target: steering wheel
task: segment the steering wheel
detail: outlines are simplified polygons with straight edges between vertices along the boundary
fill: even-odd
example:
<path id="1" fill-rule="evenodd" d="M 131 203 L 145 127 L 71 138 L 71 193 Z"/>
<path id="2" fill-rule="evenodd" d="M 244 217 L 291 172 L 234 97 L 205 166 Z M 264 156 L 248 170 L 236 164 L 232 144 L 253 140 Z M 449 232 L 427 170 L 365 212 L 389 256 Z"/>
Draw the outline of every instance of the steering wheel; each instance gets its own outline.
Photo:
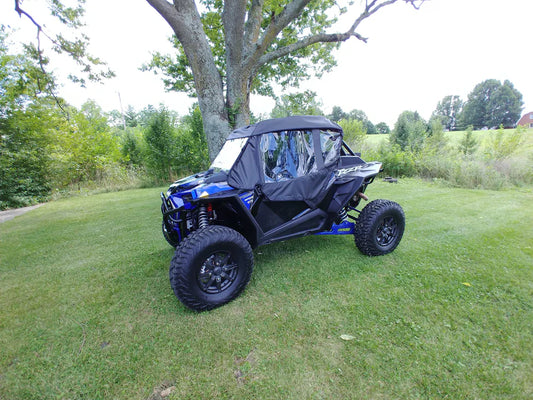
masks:
<path id="1" fill-rule="evenodd" d="M 284 169 L 276 173 L 275 177 L 276 181 L 284 180 L 293 178 L 293 175 L 286 169 Z"/>

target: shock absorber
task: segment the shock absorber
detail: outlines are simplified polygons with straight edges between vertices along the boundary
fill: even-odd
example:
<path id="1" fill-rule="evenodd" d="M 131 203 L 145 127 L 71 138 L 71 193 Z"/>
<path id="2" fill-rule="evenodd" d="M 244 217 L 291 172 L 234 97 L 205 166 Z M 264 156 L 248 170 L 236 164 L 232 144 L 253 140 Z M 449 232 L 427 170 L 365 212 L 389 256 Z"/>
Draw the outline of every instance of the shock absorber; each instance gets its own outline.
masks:
<path id="1" fill-rule="evenodd" d="M 205 205 L 201 205 L 200 207 L 199 205 L 198 218 L 198 228 L 200 229 L 205 227 L 208 226 L 208 213 Z"/>
<path id="2" fill-rule="evenodd" d="M 335 223 L 339 225 L 340 224 L 348 218 L 348 213 L 345 206 L 338 212 L 335 222 Z"/>

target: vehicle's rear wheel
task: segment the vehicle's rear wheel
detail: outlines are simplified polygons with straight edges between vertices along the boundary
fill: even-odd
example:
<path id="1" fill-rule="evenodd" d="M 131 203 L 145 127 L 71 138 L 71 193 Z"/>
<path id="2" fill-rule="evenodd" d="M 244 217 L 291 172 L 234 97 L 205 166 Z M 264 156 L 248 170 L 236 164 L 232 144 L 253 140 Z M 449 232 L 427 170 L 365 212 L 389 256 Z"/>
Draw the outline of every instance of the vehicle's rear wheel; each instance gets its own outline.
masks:
<path id="1" fill-rule="evenodd" d="M 377 256 L 387 254 L 393 251 L 398 245 L 403 235 L 405 224 L 405 215 L 400 205 L 392 201 L 380 199 L 371 202 L 363 208 L 359 216 L 355 225 L 354 234 L 355 243 L 358 248 L 363 254 L 371 256 Z"/>
<path id="2" fill-rule="evenodd" d="M 231 228 L 213 225 L 194 231 L 184 239 L 178 247 L 170 265 L 169 274 L 171 286 L 179 300 L 188 307 L 197 311 L 203 311 L 212 309 L 227 303 L 236 298 L 243 290 L 249 281 L 253 267 L 253 254 L 249 243 L 241 234 Z"/>

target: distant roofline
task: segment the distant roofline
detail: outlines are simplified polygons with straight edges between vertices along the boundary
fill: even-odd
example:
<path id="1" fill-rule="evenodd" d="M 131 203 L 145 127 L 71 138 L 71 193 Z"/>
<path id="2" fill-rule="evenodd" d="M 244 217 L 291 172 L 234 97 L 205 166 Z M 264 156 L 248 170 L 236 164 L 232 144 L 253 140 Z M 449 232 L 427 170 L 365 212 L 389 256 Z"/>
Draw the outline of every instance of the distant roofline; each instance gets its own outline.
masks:
<path id="1" fill-rule="evenodd" d="M 524 124 L 527 119 L 529 121 L 533 119 L 530 117 L 528 119 L 528 115 L 529 116 L 533 115 L 533 111 L 529 112 L 528 112 L 522 115 L 520 119 L 517 121 L 516 125 L 520 125 L 520 124 L 524 119 Z M 529 127 L 530 122 L 528 122 L 527 124 Z"/>

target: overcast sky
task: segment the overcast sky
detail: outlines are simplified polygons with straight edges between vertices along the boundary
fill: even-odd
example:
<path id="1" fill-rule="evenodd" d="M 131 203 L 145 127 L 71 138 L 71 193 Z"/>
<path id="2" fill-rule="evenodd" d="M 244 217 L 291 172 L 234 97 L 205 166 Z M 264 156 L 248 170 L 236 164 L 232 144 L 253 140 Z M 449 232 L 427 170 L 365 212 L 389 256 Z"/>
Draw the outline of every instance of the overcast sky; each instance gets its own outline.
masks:
<path id="1" fill-rule="evenodd" d="M 405 110 L 417 111 L 427 120 L 439 101 L 446 95 L 460 95 L 464 100 L 475 85 L 486 79 L 510 80 L 523 95 L 524 112 L 533 111 L 533 98 L 532 59 L 533 33 L 531 26 L 533 0 L 429 0 L 418 11 L 405 4 L 396 4 L 384 9 L 361 24 L 358 32 L 369 39 L 366 44 L 354 38 L 343 44 L 336 54 L 338 65 L 331 73 L 301 84 L 300 90 L 309 89 L 315 91 L 322 102 L 324 112 L 329 113 L 336 104 L 346 111 L 362 109 L 374 124 L 383 121 L 392 126 L 401 112 Z M 156 105 L 162 103 L 184 115 L 194 100 L 181 93 L 165 93 L 161 79 L 149 72 L 142 72 L 137 69 L 150 60 L 152 51 L 171 51 L 167 38 L 173 33 L 165 22 L 144 0 L 87 0 L 86 29 L 91 41 L 91 53 L 105 60 L 118 76 L 102 85 L 90 85 L 86 90 L 66 83 L 59 93 L 77 107 L 90 97 L 105 110 L 120 109 L 119 92 L 124 107 L 131 105 L 139 110 L 149 104 Z M 14 1 L 2 1 L 0 5 L 0 22 L 19 27 L 30 37 L 35 36 L 34 28 L 26 21 L 20 20 L 14 10 Z M 272 100 L 252 96 L 251 107 L 255 114 L 268 113 L 274 105 Z M 24 5 L 29 10 L 36 0 L 25 0 Z M 58 76 L 65 64 L 56 64 Z"/>

